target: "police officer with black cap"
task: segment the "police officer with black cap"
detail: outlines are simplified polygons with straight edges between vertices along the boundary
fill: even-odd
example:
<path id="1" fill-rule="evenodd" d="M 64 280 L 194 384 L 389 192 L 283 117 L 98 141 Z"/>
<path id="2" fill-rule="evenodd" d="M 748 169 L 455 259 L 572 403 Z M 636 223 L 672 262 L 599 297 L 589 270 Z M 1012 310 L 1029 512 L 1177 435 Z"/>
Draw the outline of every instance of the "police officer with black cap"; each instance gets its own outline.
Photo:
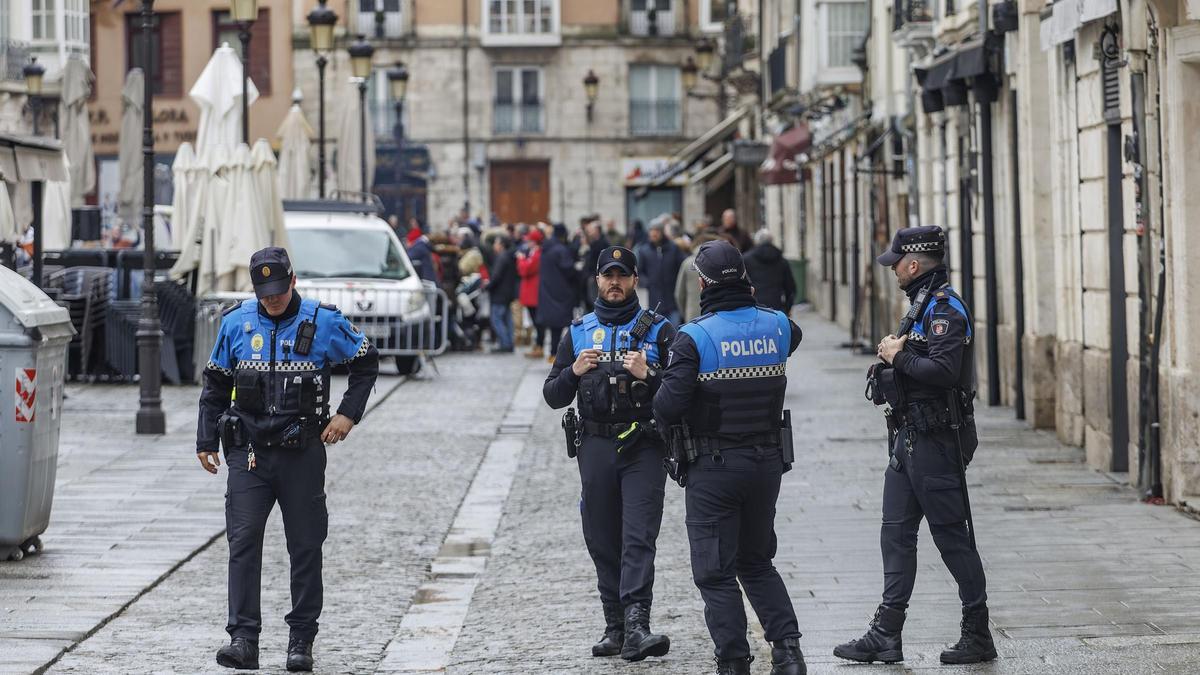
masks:
<path id="1" fill-rule="evenodd" d="M 891 458 L 885 471 L 881 536 L 884 577 L 883 599 L 865 636 L 835 647 L 835 656 L 859 662 L 895 662 L 904 660 L 901 634 L 917 571 L 917 547 L 919 524 L 924 517 L 944 562 L 957 583 L 963 610 L 960 641 L 940 655 L 942 663 L 961 664 L 989 661 L 997 656 L 989 628 L 984 572 L 970 526 L 969 502 L 965 488 L 965 469 L 978 445 L 972 406 L 975 382 L 971 315 L 959 295 L 950 285 L 943 261 L 946 237 L 939 226 L 900 229 L 888 250 L 876 258 L 880 266 L 891 267 L 912 305 L 899 334 L 886 336 L 877 348 L 881 362 L 871 369 L 868 390 L 877 404 L 887 404 Z"/>
<path id="2" fill-rule="evenodd" d="M 786 360 L 802 340 L 801 330 L 784 313 L 756 305 L 740 251 L 723 239 L 701 245 L 693 263 L 699 277 L 702 316 L 682 326 L 672 345 L 661 386 L 653 402 L 660 428 L 671 428 L 672 461 L 682 465 L 676 477 L 686 488 L 686 520 L 694 580 L 705 603 L 705 619 L 715 646 L 718 675 L 748 675 L 752 659 L 739 580 L 772 646 L 772 675 L 804 675 L 806 667 L 798 641 L 801 634 L 786 587 L 772 561 L 776 553 L 775 510 L 783 473 L 790 468 L 791 429 L 783 406 L 786 387 Z"/>
<path id="3" fill-rule="evenodd" d="M 596 568 L 605 624 L 604 637 L 592 647 L 592 656 L 619 656 L 632 662 L 668 654 L 670 638 L 650 632 L 650 625 L 656 544 L 662 518 L 666 476 L 662 441 L 652 428 L 652 400 L 661 380 L 660 364 L 676 331 L 661 315 L 640 308 L 637 296 L 637 260 L 632 250 L 614 245 L 601 251 L 595 272 L 598 291 L 594 311 L 575 320 L 563 337 L 542 392 L 548 405 L 559 410 L 577 400 L 578 418 L 571 408 L 564 418 L 568 456 L 577 458 L 582 484 L 581 511 L 585 541 Z"/>
<path id="4" fill-rule="evenodd" d="M 217 652 L 217 664 L 233 669 L 257 669 L 259 665 L 258 639 L 261 628 L 260 591 L 263 534 L 268 516 L 277 501 L 281 507 L 291 566 L 292 611 L 285 617 L 290 629 L 286 666 L 289 671 L 310 671 L 313 667 L 312 648 L 322 604 L 322 544 L 326 538 L 328 521 L 325 496 L 326 445 L 342 441 L 361 419 L 378 373 L 378 351 L 335 307 L 299 297 L 287 251 L 271 246 L 252 255 L 249 271 L 256 295 L 226 312 L 206 370 L 199 405 L 197 452 L 203 468 L 216 475 L 219 464 L 218 441 L 223 448 L 228 468 L 226 500 L 227 537 L 230 551 L 228 584 L 229 610 L 227 629 L 232 641 Z M 330 369 L 341 363 L 349 368 L 348 388 L 335 414 L 330 418 Z"/>

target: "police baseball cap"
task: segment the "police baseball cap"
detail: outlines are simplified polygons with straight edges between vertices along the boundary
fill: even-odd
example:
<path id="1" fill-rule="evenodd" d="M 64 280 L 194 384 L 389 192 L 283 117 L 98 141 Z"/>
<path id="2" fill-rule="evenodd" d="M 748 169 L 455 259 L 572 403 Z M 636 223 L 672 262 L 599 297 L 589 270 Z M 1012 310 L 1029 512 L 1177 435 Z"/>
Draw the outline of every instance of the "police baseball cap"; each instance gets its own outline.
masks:
<path id="1" fill-rule="evenodd" d="M 700 246 L 694 259 L 693 266 L 703 280 L 710 285 L 716 285 L 733 282 L 743 279 L 746 275 L 745 266 L 741 252 L 727 240 L 719 239 L 707 242 Z"/>
<path id="2" fill-rule="evenodd" d="M 632 276 L 637 275 L 637 260 L 635 254 L 629 249 L 619 246 L 610 246 L 602 251 L 598 257 L 596 274 L 602 275 L 608 270 L 614 267 L 618 267 L 628 275 Z"/>
<path id="3" fill-rule="evenodd" d="M 895 235 L 889 249 L 877 257 L 877 262 L 882 266 L 891 267 L 900 261 L 906 254 L 922 252 L 940 256 L 945 254 L 945 235 L 941 227 L 935 226 L 921 226 L 901 229 Z"/>
<path id="4" fill-rule="evenodd" d="M 251 279 L 256 296 L 260 298 L 285 293 L 290 287 L 293 274 L 292 267 L 287 251 L 280 247 L 268 247 L 254 253 L 251 257 L 249 268 Z"/>

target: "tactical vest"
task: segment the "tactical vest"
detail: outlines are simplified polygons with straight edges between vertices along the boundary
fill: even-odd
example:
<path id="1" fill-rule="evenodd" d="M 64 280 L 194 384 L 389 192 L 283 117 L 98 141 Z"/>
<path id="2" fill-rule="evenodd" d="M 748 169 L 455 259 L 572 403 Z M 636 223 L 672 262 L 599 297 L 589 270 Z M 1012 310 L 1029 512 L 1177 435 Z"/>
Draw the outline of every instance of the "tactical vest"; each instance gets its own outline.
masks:
<path id="1" fill-rule="evenodd" d="M 786 382 L 786 366 L 791 340 L 791 325 L 784 313 L 762 307 L 748 307 L 708 314 L 686 324 L 680 329 L 695 342 L 700 357 L 698 383 L 687 418 L 693 436 L 732 435 L 774 432 L 780 429 Z"/>
<path id="2" fill-rule="evenodd" d="M 967 323 L 957 387 L 962 391 L 971 392 L 975 390 L 975 380 L 973 350 L 973 329 L 971 316 L 961 298 L 953 288 L 947 284 L 930 292 L 932 296 L 927 304 L 925 312 L 908 333 L 908 338 L 904 350 L 926 359 L 929 355 L 929 334 L 935 308 L 948 306 L 962 315 Z M 944 390 L 921 383 L 910 377 L 902 375 L 905 397 L 910 401 L 921 400 L 942 400 L 945 394 Z"/>
<path id="3" fill-rule="evenodd" d="M 658 334 L 666 323 L 663 317 L 655 315 L 654 322 L 640 343 L 632 337 L 631 332 L 639 319 L 647 310 L 639 310 L 629 322 L 616 326 L 603 324 L 593 312 L 574 321 L 570 328 L 575 358 L 585 349 L 601 349 L 598 366 L 584 375 L 579 382 L 577 399 L 580 416 L 587 420 L 599 422 L 625 422 L 650 419 L 652 415 L 652 401 L 654 392 L 648 382 L 638 381 L 623 367 L 624 356 L 631 351 L 645 350 L 647 361 L 651 368 L 659 368 L 661 361 L 658 346 Z"/>

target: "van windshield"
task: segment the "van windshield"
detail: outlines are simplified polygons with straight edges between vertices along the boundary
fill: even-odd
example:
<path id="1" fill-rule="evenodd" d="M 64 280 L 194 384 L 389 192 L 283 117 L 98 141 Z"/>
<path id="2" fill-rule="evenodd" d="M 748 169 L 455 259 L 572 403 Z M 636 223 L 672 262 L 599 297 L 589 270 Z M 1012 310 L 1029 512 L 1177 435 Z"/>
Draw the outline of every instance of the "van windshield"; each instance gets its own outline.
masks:
<path id="1" fill-rule="evenodd" d="M 410 276 L 409 268 L 405 261 L 405 253 L 400 250 L 387 232 L 367 229 L 319 228 L 298 228 L 287 231 L 290 242 L 290 255 L 297 277 L 303 279 L 330 278 L 378 278 L 401 280 Z"/>

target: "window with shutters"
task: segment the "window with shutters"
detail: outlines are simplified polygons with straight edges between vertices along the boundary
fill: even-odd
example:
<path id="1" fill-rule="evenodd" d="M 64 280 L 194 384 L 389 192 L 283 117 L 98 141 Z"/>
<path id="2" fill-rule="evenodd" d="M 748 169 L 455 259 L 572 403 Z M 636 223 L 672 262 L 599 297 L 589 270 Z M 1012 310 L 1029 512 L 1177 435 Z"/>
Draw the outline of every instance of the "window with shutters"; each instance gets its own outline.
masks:
<path id="1" fill-rule="evenodd" d="M 502 67 L 494 70 L 494 82 L 493 129 L 495 134 L 540 134 L 544 132 L 543 79 L 540 69 L 527 67 Z"/>
<path id="2" fill-rule="evenodd" d="M 90 17 L 88 0 L 64 0 L 64 24 L 65 44 L 68 49 L 78 52 L 86 52 L 90 50 Z"/>
<path id="3" fill-rule="evenodd" d="M 636 136 L 650 136 L 677 135 L 681 130 L 681 80 L 679 67 L 663 65 L 631 65 L 629 75 L 630 97 L 630 132 Z"/>
<path id="4" fill-rule="evenodd" d="M 390 83 L 387 78 L 387 68 L 374 68 L 368 81 L 367 99 L 370 117 L 375 136 L 379 138 L 392 138 L 395 132 L 396 116 L 396 102 L 391 93 Z M 408 123 L 410 116 L 410 106 L 405 106 L 403 112 L 406 129 L 411 128 Z"/>
<path id="5" fill-rule="evenodd" d="M 821 82 L 848 79 L 853 80 L 858 78 L 859 74 L 853 62 L 853 56 L 867 29 L 869 20 L 866 3 L 859 0 L 824 2 L 819 7 L 820 33 L 820 57 L 819 64 L 822 71 Z"/>
<path id="6" fill-rule="evenodd" d="M 173 12 L 156 12 L 152 22 L 151 37 L 152 68 L 145 75 L 151 79 L 153 93 L 158 95 L 178 97 L 183 95 L 181 15 L 179 11 Z M 126 14 L 126 44 L 127 70 L 134 67 L 142 67 L 144 71 L 142 29 L 142 19 L 139 13 Z"/>
<path id="7" fill-rule="evenodd" d="M 364 35 L 379 38 L 398 38 L 404 35 L 402 0 L 357 0 L 356 31 Z"/>
<path id="8" fill-rule="evenodd" d="M 32 23 L 32 41 L 53 41 L 57 40 L 56 23 L 56 7 L 58 0 L 30 0 L 30 12 Z"/>
<path id="9" fill-rule="evenodd" d="M 262 96 L 271 95 L 270 9 L 259 9 L 258 19 L 250 25 L 250 58 L 249 69 L 250 77 Z M 225 43 L 234 49 L 240 60 L 242 49 L 239 35 L 240 25 L 232 19 L 231 13 L 227 10 L 213 11 L 213 50 Z"/>
<path id="10" fill-rule="evenodd" d="M 553 46 L 561 44 L 560 29 L 560 0 L 482 0 L 483 32 L 482 41 L 484 46 Z"/>

